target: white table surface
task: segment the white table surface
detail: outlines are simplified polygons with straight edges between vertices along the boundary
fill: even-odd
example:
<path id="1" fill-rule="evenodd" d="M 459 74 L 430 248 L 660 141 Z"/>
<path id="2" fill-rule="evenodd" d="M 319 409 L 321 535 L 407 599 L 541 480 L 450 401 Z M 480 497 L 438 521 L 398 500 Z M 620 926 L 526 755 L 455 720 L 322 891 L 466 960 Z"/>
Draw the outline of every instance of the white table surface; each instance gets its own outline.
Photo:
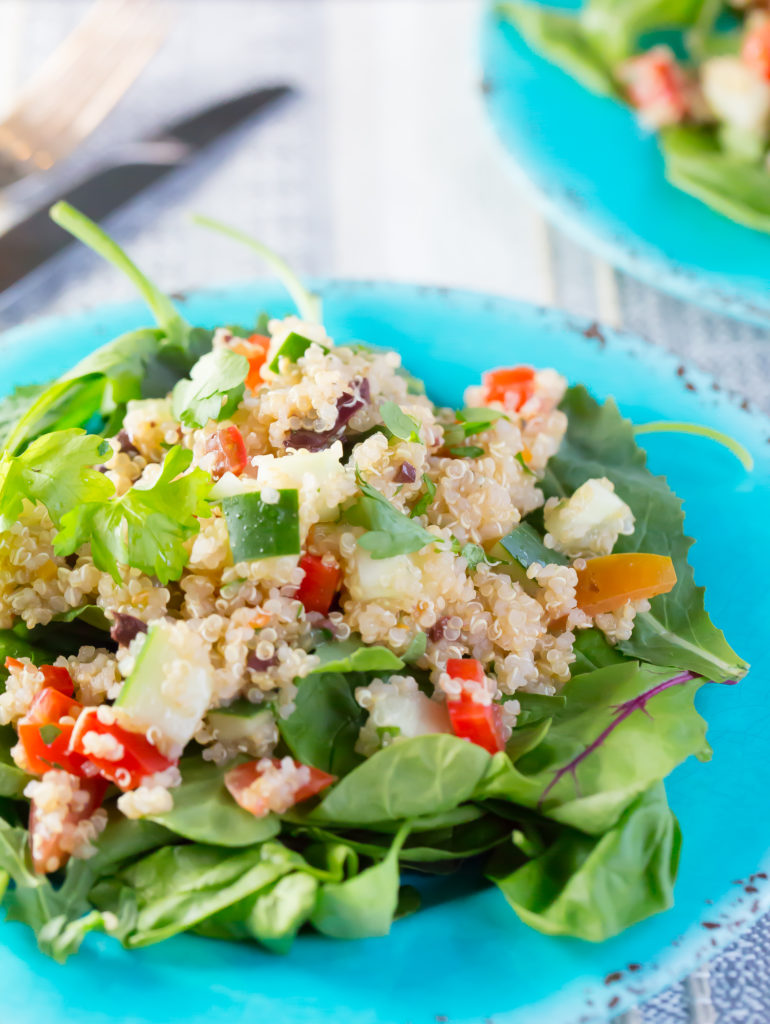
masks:
<path id="1" fill-rule="evenodd" d="M 171 29 L 164 47 L 108 119 L 76 156 L 45 179 L 25 182 L 0 202 L 0 224 L 8 222 L 141 134 L 197 106 L 257 84 L 289 80 L 298 92 L 267 120 L 246 129 L 122 210 L 109 225 L 151 277 L 170 291 L 257 276 L 264 272 L 248 251 L 190 225 L 189 212 L 197 211 L 234 222 L 278 249 L 301 273 L 413 281 L 477 289 L 559 307 L 633 331 L 713 373 L 723 385 L 746 395 L 757 409 L 770 410 L 770 339 L 764 331 L 687 306 L 617 272 L 570 241 L 536 212 L 483 113 L 477 49 L 481 0 L 167 0 Z M 770 925 L 765 920 L 695 977 L 672 988 L 625 1018 L 625 1023 L 766 1024 L 770 1019 Z M 0 0 L 0 109 L 88 8 L 88 0 Z M 0 327 L 45 314 L 73 311 L 130 297 L 128 284 L 84 251 L 72 251 L 55 260 L 0 309 Z"/>

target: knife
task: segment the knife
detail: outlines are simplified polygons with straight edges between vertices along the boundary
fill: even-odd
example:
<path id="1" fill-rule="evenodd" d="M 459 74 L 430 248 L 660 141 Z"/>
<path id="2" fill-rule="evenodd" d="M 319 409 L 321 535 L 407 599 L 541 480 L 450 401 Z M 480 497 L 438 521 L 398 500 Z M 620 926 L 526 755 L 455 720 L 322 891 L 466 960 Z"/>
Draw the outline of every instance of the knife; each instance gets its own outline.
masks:
<path id="1" fill-rule="evenodd" d="M 293 91 L 288 85 L 278 85 L 249 91 L 181 119 L 142 141 L 126 147 L 124 160 L 97 170 L 61 195 L 54 198 L 0 235 L 0 293 L 5 292 L 50 258 L 75 240 L 49 219 L 48 210 L 58 200 L 65 200 L 94 220 L 99 221 L 147 188 L 178 168 L 186 165 L 212 142 L 259 112 L 267 110 Z"/>

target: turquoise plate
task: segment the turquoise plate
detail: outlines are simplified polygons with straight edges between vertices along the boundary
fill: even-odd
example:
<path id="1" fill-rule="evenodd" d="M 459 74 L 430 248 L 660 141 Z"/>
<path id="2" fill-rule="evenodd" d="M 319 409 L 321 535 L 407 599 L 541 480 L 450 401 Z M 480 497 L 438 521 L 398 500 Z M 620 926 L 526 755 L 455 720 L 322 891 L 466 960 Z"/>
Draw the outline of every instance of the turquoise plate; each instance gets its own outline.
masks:
<path id="1" fill-rule="evenodd" d="M 612 99 L 596 96 L 532 51 L 510 23 L 503 22 L 489 11 L 483 28 L 481 48 L 488 108 L 504 145 L 511 151 L 548 218 L 606 260 L 654 286 L 717 311 L 766 326 L 770 323 L 770 236 L 735 224 L 666 182 L 661 157 L 655 138 L 641 129 L 627 107 Z M 582 0 L 544 0 L 551 6 L 576 9 Z"/>
<path id="2" fill-rule="evenodd" d="M 698 708 L 709 719 L 714 758 L 706 765 L 690 760 L 674 773 L 667 788 L 684 830 L 684 847 L 674 908 L 601 945 L 547 937 L 523 926 L 495 889 L 482 888 L 465 874 L 442 880 L 427 890 L 427 909 L 395 925 L 389 937 L 348 943 L 303 934 L 288 957 L 279 958 L 253 947 L 185 937 L 129 953 L 105 936 L 88 936 L 80 954 L 61 967 L 38 954 L 32 933 L 19 924 L 0 924 L 0 977 L 4 978 L 2 1019 L 17 1024 L 323 1024 L 526 1024 L 575 1024 L 619 1012 L 677 979 L 730 940 L 770 906 L 770 886 L 759 872 L 770 869 L 766 806 L 770 784 L 767 625 L 770 609 L 767 509 L 770 505 L 770 421 L 749 413 L 698 372 L 679 368 L 676 359 L 627 335 L 591 330 L 561 314 L 474 294 L 392 285 L 329 283 L 322 286 L 328 330 L 340 341 L 358 338 L 399 349 L 412 371 L 425 378 L 436 401 L 458 405 L 465 387 L 489 366 L 524 361 L 557 367 L 572 381 L 585 381 L 597 396 L 615 395 L 625 413 L 638 423 L 661 418 L 697 421 L 731 433 L 754 453 L 758 466 L 751 476 L 721 447 L 693 437 L 650 435 L 648 445 L 652 469 L 665 474 L 686 503 L 688 530 L 699 539 L 692 553 L 698 579 L 708 587 L 708 609 L 753 670 L 738 687 L 706 686 L 698 694 Z M 74 319 L 40 321 L 0 337 L 4 387 L 54 375 L 115 334 L 149 321 L 141 306 L 133 305 L 99 310 Z M 289 307 L 278 289 L 262 283 L 190 296 L 183 309 L 194 323 L 251 322 L 262 308 L 282 315 Z"/>

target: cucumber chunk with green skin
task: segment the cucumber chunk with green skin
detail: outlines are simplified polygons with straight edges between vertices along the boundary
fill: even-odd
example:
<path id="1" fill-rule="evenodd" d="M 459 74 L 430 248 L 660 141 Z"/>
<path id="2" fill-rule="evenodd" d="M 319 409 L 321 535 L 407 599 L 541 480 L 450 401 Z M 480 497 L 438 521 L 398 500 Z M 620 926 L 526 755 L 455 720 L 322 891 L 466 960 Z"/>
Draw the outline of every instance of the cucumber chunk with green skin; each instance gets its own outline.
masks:
<path id="1" fill-rule="evenodd" d="M 253 492 L 226 498 L 222 501 L 222 508 L 227 525 L 233 559 L 235 563 L 265 558 L 300 554 L 299 500 L 297 489 L 280 489 L 277 502 L 265 502 L 260 492 Z"/>
<path id="2" fill-rule="evenodd" d="M 247 700 L 239 700 L 227 707 L 223 707 L 209 713 L 207 717 L 207 723 L 216 740 L 228 746 L 234 746 L 240 751 L 259 758 L 264 752 L 266 745 L 273 745 L 278 737 L 274 716 L 268 708 L 254 704 Z"/>
<path id="3" fill-rule="evenodd" d="M 151 626 L 132 673 L 127 680 L 115 704 L 131 719 L 132 724 L 145 730 L 153 728 L 161 735 L 165 753 L 178 754 L 195 734 L 211 702 L 213 681 L 211 666 L 204 647 L 185 642 L 187 632 L 165 622 L 157 622 Z M 174 674 L 181 682 L 172 689 L 163 685 Z M 178 667 L 180 662 L 184 667 L 184 672 L 180 674 Z"/>

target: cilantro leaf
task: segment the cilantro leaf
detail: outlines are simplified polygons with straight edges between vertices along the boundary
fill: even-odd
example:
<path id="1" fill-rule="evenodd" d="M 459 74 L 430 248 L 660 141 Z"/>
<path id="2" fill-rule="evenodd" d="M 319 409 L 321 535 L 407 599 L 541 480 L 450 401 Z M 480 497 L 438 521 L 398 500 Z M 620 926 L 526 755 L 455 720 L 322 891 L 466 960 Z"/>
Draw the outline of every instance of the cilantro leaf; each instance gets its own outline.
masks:
<path id="1" fill-rule="evenodd" d="M 462 424 L 464 436 L 468 437 L 489 429 L 496 420 L 509 418 L 503 411 L 485 407 L 471 407 L 458 411 L 456 415 L 457 420 Z"/>
<path id="2" fill-rule="evenodd" d="M 54 524 L 58 525 L 65 513 L 83 503 L 108 498 L 114 491 L 114 486 L 106 477 L 89 467 L 100 462 L 110 446 L 100 437 L 73 428 L 44 435 L 36 440 L 19 456 L 13 457 L 5 452 L 0 458 L 0 516 L 7 522 L 16 519 L 22 510 L 24 498 L 41 503 L 46 507 Z"/>
<path id="3" fill-rule="evenodd" d="M 351 524 L 365 527 L 368 531 L 358 539 L 358 544 L 370 553 L 373 559 L 381 559 L 416 551 L 439 540 L 411 518 L 400 512 L 378 491 L 366 482 L 357 471 L 356 476 L 361 495 L 355 504 L 345 512 L 345 517 Z"/>
<path id="4" fill-rule="evenodd" d="M 476 446 L 468 446 L 460 445 L 448 449 L 449 454 L 453 457 L 458 458 L 471 458 L 475 459 L 483 456 L 485 453 L 483 448 Z"/>
<path id="5" fill-rule="evenodd" d="M 197 468 L 182 476 L 191 464 L 192 453 L 175 445 L 166 455 L 161 474 L 152 488 L 143 489 L 135 486 L 118 499 L 85 502 L 63 516 L 61 531 L 53 541 L 56 554 L 67 556 L 89 541 L 93 558 L 98 568 L 110 573 L 116 581 L 120 580 L 119 565 L 129 565 L 155 577 L 164 584 L 180 576 L 189 556 L 183 542 L 199 532 L 199 519 L 211 516 L 205 499 L 213 485 L 209 475 Z"/>
<path id="6" fill-rule="evenodd" d="M 415 518 L 424 514 L 432 502 L 436 492 L 437 488 L 436 484 L 424 473 L 421 478 L 425 487 L 425 492 L 419 499 L 413 507 L 410 513 L 410 518 Z"/>
<path id="7" fill-rule="evenodd" d="M 219 420 L 231 414 L 240 402 L 244 392 L 244 382 L 249 371 L 249 364 L 246 357 L 227 348 L 220 348 L 205 355 L 191 368 L 190 379 L 179 380 L 172 391 L 172 407 L 174 415 L 180 422 L 189 427 L 202 427 L 210 420 Z"/>
<path id="8" fill-rule="evenodd" d="M 379 411 L 385 425 L 393 436 L 406 441 L 419 441 L 419 431 L 420 425 L 416 419 L 402 410 L 395 402 L 387 401 L 380 406 Z"/>

